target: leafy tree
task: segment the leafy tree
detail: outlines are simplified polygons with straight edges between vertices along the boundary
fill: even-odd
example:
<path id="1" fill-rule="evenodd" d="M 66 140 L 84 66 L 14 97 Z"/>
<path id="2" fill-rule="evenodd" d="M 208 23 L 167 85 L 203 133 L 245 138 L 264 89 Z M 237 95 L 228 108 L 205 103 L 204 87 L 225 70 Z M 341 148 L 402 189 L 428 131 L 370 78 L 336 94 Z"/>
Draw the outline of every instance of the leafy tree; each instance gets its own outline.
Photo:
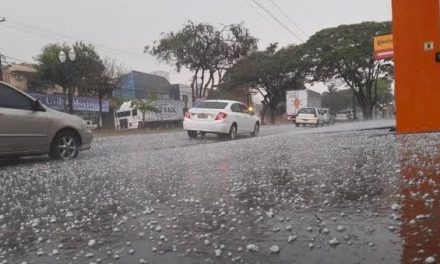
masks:
<path id="1" fill-rule="evenodd" d="M 179 32 L 170 32 L 162 35 L 161 39 L 155 42 L 153 47 L 145 46 L 145 51 L 156 57 L 161 61 L 174 65 L 179 72 L 183 66 L 188 69 L 193 73 L 191 85 L 193 101 L 199 98 L 206 98 L 213 89 L 217 88 L 219 84 L 223 82 L 225 72 L 233 66 L 237 61 L 253 52 L 257 49 L 257 39 L 250 34 L 248 29 L 241 24 L 233 24 L 224 26 L 217 28 L 209 24 L 195 24 L 189 21 Z"/>
<path id="2" fill-rule="evenodd" d="M 88 93 L 98 97 L 99 105 L 99 117 L 100 121 L 98 122 L 99 128 L 102 121 L 102 100 L 106 97 L 111 96 L 112 92 L 119 87 L 122 81 L 125 74 L 123 69 L 117 63 L 114 59 L 107 58 L 103 61 L 100 60 L 95 62 L 91 68 L 92 72 L 89 74 L 85 80 L 85 85 L 88 85 L 89 89 Z"/>
<path id="3" fill-rule="evenodd" d="M 286 90 L 295 89 L 300 89 L 304 88 L 304 78 L 305 70 L 304 66 L 301 62 L 301 46 L 290 46 L 276 51 L 278 45 L 272 44 L 264 51 L 256 52 L 238 62 L 233 68 L 228 71 L 225 83 L 221 88 L 225 90 L 249 88 L 257 90 L 263 97 L 263 118 L 268 109 L 270 112 L 270 120 L 272 124 L 275 123 L 275 119 L 278 108 L 281 108 L 285 100 L 285 94 Z"/>
<path id="4" fill-rule="evenodd" d="M 322 81 L 329 82 L 337 80 L 343 80 L 348 87 L 352 90 L 363 112 L 364 118 L 369 119 L 372 117 L 372 111 L 378 100 L 378 80 L 388 75 L 393 73 L 393 65 L 386 61 L 375 61 L 373 57 L 373 36 L 389 33 L 391 32 L 391 22 L 364 22 L 364 23 L 349 25 L 344 25 L 334 28 L 325 29 L 317 33 L 310 38 L 305 45 L 307 55 L 304 58 L 309 65 L 311 73 L 316 81 Z"/>
<path id="5" fill-rule="evenodd" d="M 35 58 L 38 62 L 37 73 L 40 79 L 51 84 L 60 85 L 63 89 L 63 93 L 65 98 L 64 103 L 66 113 L 67 111 L 73 114 L 73 96 L 76 92 L 83 93 L 89 93 L 90 86 L 84 81 L 90 79 L 89 76 L 95 72 L 94 69 L 100 62 L 99 56 L 92 45 L 87 45 L 81 42 L 73 44 L 73 48 L 76 54 L 76 58 L 73 62 L 67 59 L 65 63 L 61 63 L 58 58 L 60 51 L 64 51 L 64 53 L 68 54 L 71 48 L 65 44 L 49 44 L 44 47 L 41 54 L 40 54 Z M 65 102 L 68 101 L 68 106 Z"/>
<path id="6" fill-rule="evenodd" d="M 146 120 L 146 113 L 149 112 L 157 113 L 160 112 L 160 108 L 159 110 L 155 105 L 154 107 L 154 101 L 157 99 L 153 96 L 150 96 L 146 99 L 134 99 L 131 103 L 131 107 L 136 109 L 142 113 L 142 127 L 145 128 Z"/>
<path id="7" fill-rule="evenodd" d="M 342 110 L 353 107 L 352 103 L 353 93 L 351 89 L 343 89 L 343 90 L 324 92 L 322 95 L 322 107 L 331 109 L 332 111 L 337 112 L 341 111 Z"/>

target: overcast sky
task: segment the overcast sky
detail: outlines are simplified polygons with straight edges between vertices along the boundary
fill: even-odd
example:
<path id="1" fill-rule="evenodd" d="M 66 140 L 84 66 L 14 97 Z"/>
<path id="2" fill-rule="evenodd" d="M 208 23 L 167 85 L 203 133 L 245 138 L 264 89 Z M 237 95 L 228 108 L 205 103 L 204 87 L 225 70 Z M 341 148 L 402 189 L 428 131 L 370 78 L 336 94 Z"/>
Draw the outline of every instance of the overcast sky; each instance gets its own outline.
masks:
<path id="1" fill-rule="evenodd" d="M 170 67 L 164 64 L 159 64 L 155 58 L 143 53 L 143 47 L 151 44 L 160 37 L 160 32 L 176 31 L 188 20 L 211 23 L 215 25 L 244 22 L 253 34 L 260 39 L 259 46 L 262 50 L 271 42 L 279 42 L 281 46 L 301 42 L 294 35 L 278 24 L 252 0 L 99 0 L 0 0 L 0 17 L 5 17 L 7 21 L 0 24 L 0 52 L 16 59 L 32 62 L 45 44 L 53 42 L 65 42 L 70 44 L 79 39 L 95 45 L 100 55 L 114 57 L 128 70 L 136 70 L 148 72 L 160 70 L 171 71 L 171 82 L 189 83 L 189 73 L 178 74 Z M 365 21 L 382 21 L 391 19 L 391 0 L 258 0 L 270 13 L 277 18 L 291 31 L 303 39 L 324 28 Z M 284 14 L 279 11 L 277 6 L 283 10 Z M 15 61 L 9 57 L 7 61 Z"/>

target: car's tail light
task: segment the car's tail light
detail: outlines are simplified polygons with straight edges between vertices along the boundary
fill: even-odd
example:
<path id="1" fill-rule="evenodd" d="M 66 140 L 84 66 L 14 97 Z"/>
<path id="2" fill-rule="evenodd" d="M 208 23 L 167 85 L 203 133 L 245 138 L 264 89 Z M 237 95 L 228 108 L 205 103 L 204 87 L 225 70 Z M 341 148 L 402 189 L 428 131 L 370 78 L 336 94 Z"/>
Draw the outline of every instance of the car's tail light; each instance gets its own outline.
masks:
<path id="1" fill-rule="evenodd" d="M 216 116 L 215 120 L 222 120 L 226 119 L 227 115 L 226 113 L 222 112 L 221 112 Z"/>
<path id="2" fill-rule="evenodd" d="M 188 110 L 187 112 L 186 110 L 184 117 L 188 119 L 191 119 L 191 115 Z"/>

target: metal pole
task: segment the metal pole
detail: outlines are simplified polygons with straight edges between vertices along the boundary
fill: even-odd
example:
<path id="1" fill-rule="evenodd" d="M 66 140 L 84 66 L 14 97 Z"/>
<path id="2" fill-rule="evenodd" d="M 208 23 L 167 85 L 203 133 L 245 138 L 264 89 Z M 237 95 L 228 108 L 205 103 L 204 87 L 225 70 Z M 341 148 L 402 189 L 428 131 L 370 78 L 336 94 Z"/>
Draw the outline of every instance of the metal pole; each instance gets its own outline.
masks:
<path id="1" fill-rule="evenodd" d="M 0 81 L 3 81 L 3 71 L 2 60 L 2 56 L 0 52 Z M 4 17 L 1 17 L 0 19 L 0 23 L 3 22 L 5 22 L 6 21 Z"/>
<path id="2" fill-rule="evenodd" d="M 3 81 L 3 71 L 2 60 L 2 56 L 0 52 L 0 81 Z"/>

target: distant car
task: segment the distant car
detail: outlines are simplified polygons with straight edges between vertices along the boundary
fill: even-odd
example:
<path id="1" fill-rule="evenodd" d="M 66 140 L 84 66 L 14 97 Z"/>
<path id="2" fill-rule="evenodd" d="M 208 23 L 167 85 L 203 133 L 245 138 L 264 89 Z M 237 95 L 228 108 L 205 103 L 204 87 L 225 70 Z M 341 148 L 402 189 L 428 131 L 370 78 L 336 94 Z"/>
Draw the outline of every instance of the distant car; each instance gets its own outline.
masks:
<path id="1" fill-rule="evenodd" d="M 334 119 L 328 108 L 321 108 L 320 110 L 319 108 L 320 114 L 321 114 L 325 125 L 330 125 L 334 123 Z"/>
<path id="2" fill-rule="evenodd" d="M 260 127 L 260 121 L 251 108 L 242 103 L 237 101 L 221 100 L 207 100 L 199 103 L 185 113 L 183 126 L 190 138 L 196 138 L 199 134 L 204 135 L 207 133 L 212 133 L 229 137 L 231 139 L 235 139 L 240 134 L 249 134 L 256 137 L 259 133 Z"/>
<path id="3" fill-rule="evenodd" d="M 352 115 L 350 111 L 341 111 L 337 113 L 335 117 L 335 121 L 338 122 L 344 122 L 348 121 L 352 119 Z"/>
<path id="4" fill-rule="evenodd" d="M 324 112 L 321 109 L 317 108 L 301 108 L 298 112 L 295 123 L 298 128 L 301 125 L 305 126 L 308 125 L 312 125 L 316 126 L 323 125 L 325 124 L 324 115 L 323 116 Z"/>
<path id="5" fill-rule="evenodd" d="M 92 131 L 97 129 L 98 127 L 98 125 L 91 120 L 83 120 L 83 122 L 87 127 L 88 129 L 92 130 Z"/>
<path id="6" fill-rule="evenodd" d="M 90 149 L 93 136 L 91 132 L 79 117 L 67 114 L 50 109 L 37 100 L 13 87 L 0 81 L 0 157 L 12 157 L 48 154 L 53 159 L 62 159 L 64 160 L 76 158 L 80 151 Z"/>

